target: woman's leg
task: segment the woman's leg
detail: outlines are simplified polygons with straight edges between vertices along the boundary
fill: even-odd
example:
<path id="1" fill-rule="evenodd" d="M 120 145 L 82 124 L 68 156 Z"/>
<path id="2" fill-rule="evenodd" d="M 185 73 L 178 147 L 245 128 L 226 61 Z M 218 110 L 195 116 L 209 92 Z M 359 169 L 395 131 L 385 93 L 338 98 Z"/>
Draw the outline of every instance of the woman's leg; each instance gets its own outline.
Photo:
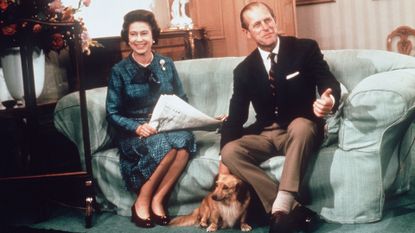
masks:
<path id="1" fill-rule="evenodd" d="M 182 173 L 188 161 L 189 157 L 189 153 L 184 149 L 177 150 L 176 158 L 169 168 L 167 172 L 161 181 L 152 199 L 151 206 L 153 213 L 159 216 L 163 216 L 166 215 L 165 208 L 164 210 L 163 203 L 164 199 L 175 183 Z"/>
<path id="2" fill-rule="evenodd" d="M 160 183 L 175 160 L 177 152 L 177 150 L 171 149 L 162 160 L 148 180 L 144 183 L 137 195 L 137 198 L 134 205 L 138 216 L 143 219 L 150 217 L 150 208 L 151 202 L 154 192 Z"/>

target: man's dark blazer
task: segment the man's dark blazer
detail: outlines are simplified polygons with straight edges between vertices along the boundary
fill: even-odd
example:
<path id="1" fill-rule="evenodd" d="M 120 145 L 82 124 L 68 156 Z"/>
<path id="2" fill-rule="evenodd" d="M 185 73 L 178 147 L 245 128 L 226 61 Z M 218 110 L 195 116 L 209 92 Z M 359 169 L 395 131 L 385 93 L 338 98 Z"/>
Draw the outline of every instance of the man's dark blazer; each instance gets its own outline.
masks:
<path id="1" fill-rule="evenodd" d="M 292 120 L 298 117 L 302 117 L 307 118 L 315 122 L 322 128 L 324 124 L 324 120 L 315 116 L 313 112 L 313 103 L 316 99 L 316 90 L 321 94 L 328 88 L 332 88 L 332 94 L 335 99 L 335 104 L 333 111 L 337 109 L 340 97 L 340 85 L 330 71 L 328 65 L 324 59 L 318 44 L 314 40 L 291 37 L 279 36 L 280 44 L 277 65 L 272 67 L 275 74 L 276 95 L 273 97 L 269 78 L 258 49 L 256 49 L 249 55 L 234 69 L 233 92 L 230 103 L 228 120 L 224 122 L 221 132 L 221 148 L 228 142 L 239 138 L 246 134 L 259 134 L 265 127 L 270 125 L 275 122 L 283 127 L 287 127 Z M 247 128 L 243 129 L 243 124 L 247 121 L 250 101 L 256 113 L 256 122 Z M 298 75 L 289 75 L 298 72 Z"/>

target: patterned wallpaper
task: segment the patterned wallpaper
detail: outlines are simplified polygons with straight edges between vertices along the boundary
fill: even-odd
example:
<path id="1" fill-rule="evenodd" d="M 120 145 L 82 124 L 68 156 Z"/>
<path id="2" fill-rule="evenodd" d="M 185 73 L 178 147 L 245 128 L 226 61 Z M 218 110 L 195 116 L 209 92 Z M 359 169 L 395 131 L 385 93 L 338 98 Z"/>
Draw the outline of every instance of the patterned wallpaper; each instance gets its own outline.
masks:
<path id="1" fill-rule="evenodd" d="M 333 3 L 326 3 L 301 6 L 297 6 L 297 16 L 298 36 L 317 40 L 322 49 L 350 49 L 354 48 L 367 49 L 377 49 L 386 50 L 386 39 L 388 34 L 398 26 L 405 25 L 415 28 L 415 0 L 337 0 Z"/>

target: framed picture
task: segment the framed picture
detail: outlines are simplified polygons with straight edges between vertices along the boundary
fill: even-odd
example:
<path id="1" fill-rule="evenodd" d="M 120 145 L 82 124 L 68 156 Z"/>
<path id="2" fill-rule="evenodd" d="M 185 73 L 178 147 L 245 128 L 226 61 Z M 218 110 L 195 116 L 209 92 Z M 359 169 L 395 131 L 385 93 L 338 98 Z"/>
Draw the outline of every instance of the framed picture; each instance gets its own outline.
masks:
<path id="1" fill-rule="evenodd" d="M 296 0 L 296 5 L 302 5 L 315 4 L 320 3 L 335 2 L 335 0 Z"/>

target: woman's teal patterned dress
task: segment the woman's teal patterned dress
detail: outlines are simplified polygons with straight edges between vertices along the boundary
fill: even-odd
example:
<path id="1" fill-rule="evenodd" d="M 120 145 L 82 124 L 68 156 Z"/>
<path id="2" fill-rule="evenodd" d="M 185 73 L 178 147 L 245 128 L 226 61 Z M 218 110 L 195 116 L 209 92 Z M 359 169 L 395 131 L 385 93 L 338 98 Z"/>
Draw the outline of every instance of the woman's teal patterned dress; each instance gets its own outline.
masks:
<path id="1" fill-rule="evenodd" d="M 110 125 L 116 129 L 117 135 L 116 139 L 121 153 L 120 160 L 120 167 L 122 176 L 130 190 L 137 192 L 145 181 L 150 177 L 167 152 L 174 148 L 179 149 L 185 148 L 191 155 L 196 150 L 196 146 L 193 134 L 188 131 L 175 131 L 155 134 L 147 138 L 140 138 L 134 133 L 139 125 L 148 122 L 153 109 L 161 94 L 174 94 L 183 99 L 187 100 L 180 80 L 173 62 L 170 58 L 154 53 L 154 58 L 149 66 L 144 67 L 135 62 L 131 54 L 125 59 L 116 64 L 112 69 L 108 85 L 108 89 L 106 103 L 107 119 Z"/>

